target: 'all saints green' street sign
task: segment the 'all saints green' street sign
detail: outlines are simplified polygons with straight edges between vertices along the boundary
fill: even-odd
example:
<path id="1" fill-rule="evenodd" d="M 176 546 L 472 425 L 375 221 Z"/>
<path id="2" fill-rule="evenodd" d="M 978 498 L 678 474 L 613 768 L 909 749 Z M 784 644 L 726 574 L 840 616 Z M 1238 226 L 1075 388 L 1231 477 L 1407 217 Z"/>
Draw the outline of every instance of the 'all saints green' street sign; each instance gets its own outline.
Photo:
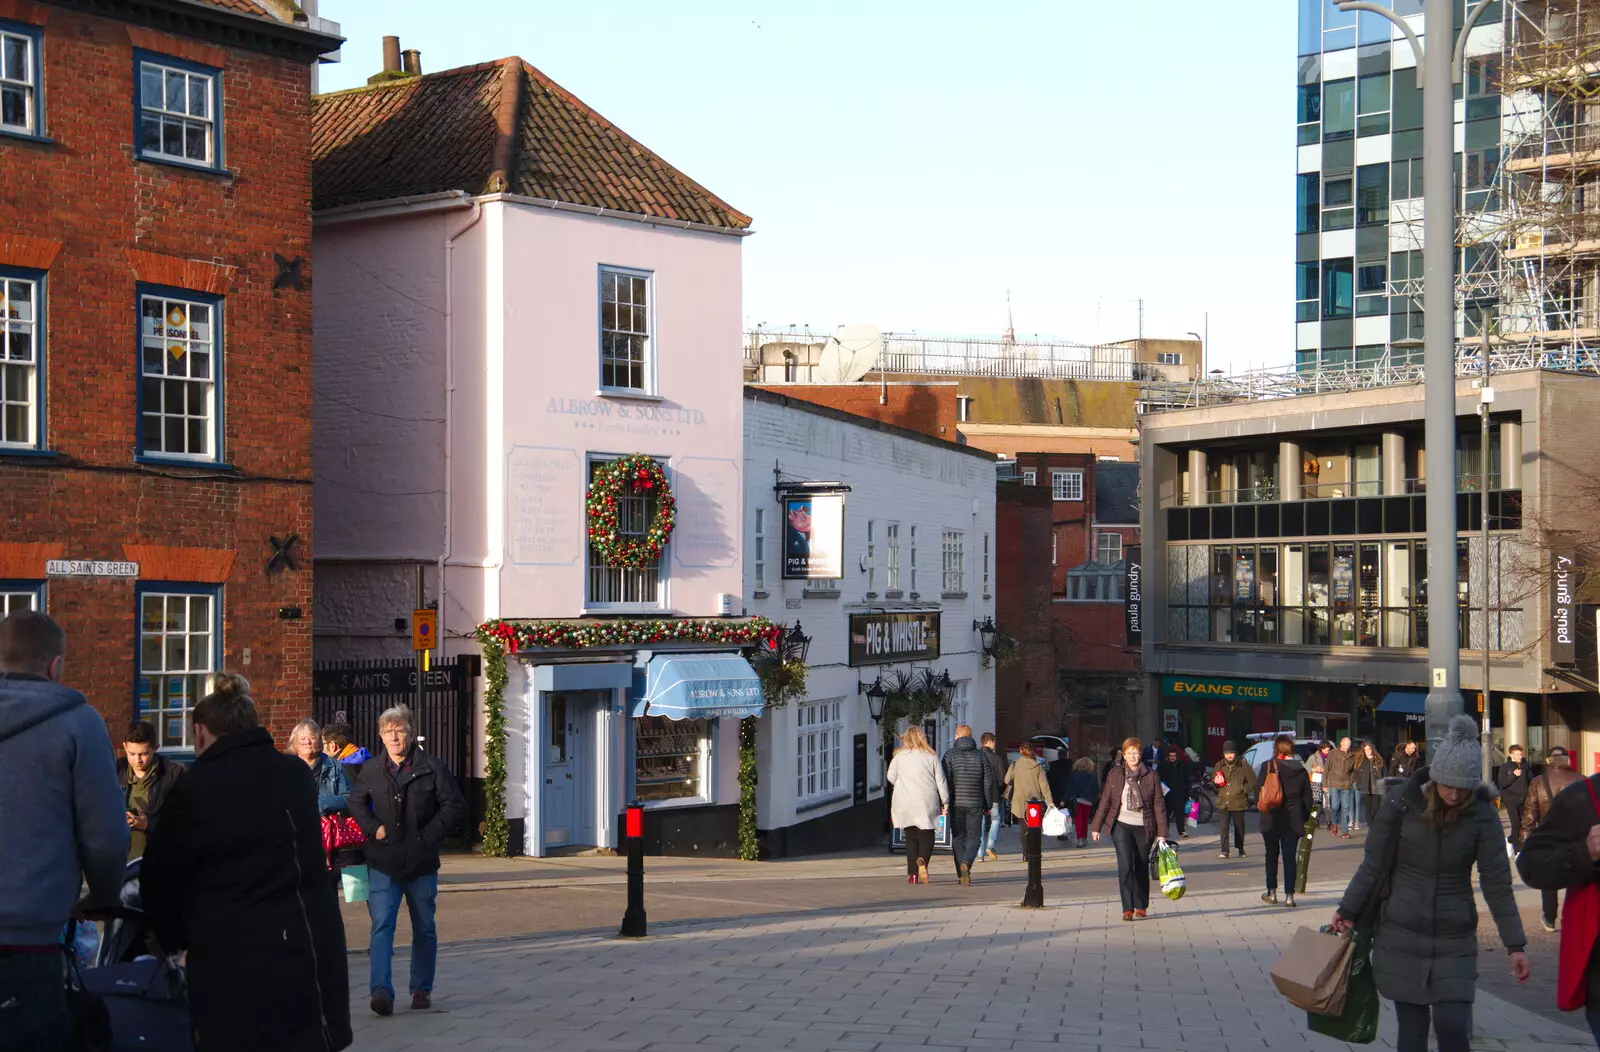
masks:
<path id="1" fill-rule="evenodd" d="M 1272 682 L 1194 677 L 1164 676 L 1162 686 L 1163 694 L 1174 697 L 1239 702 L 1282 703 L 1282 683 Z"/>

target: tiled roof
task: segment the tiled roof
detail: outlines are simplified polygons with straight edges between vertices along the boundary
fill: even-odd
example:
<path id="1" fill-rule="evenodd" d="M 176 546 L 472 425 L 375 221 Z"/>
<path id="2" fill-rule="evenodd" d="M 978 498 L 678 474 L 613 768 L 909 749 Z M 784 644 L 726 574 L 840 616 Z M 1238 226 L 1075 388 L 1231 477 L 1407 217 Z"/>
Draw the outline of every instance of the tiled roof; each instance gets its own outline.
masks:
<path id="1" fill-rule="evenodd" d="M 238 13 L 262 17 L 272 17 L 270 11 L 264 8 L 254 0 L 194 0 L 198 3 Z"/>
<path id="2" fill-rule="evenodd" d="M 500 192 L 733 229 L 747 229 L 750 219 L 683 174 L 520 58 L 390 81 L 314 99 L 313 205 L 319 209 L 455 189 L 474 194 Z"/>

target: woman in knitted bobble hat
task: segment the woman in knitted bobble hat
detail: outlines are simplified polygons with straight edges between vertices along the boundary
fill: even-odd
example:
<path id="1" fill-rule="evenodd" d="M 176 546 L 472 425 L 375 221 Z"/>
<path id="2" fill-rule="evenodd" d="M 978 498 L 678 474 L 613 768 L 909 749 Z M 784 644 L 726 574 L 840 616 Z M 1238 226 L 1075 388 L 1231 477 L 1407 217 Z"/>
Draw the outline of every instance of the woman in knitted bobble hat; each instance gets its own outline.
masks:
<path id="1" fill-rule="evenodd" d="M 1511 975 L 1520 983 L 1529 977 L 1524 935 L 1514 899 L 1503 831 L 1492 801 L 1492 791 L 1481 783 L 1481 751 L 1474 719 L 1460 714 L 1452 719 L 1445 738 L 1431 754 L 1432 761 L 1402 783 L 1394 780 L 1369 830 L 1363 862 L 1343 895 L 1332 925 L 1346 933 L 1358 923 L 1377 926 L 1371 961 L 1380 995 L 1395 1002 L 1398 1027 L 1397 1052 L 1427 1052 L 1430 1020 L 1441 1052 L 1469 1052 L 1478 956 L 1476 909 L 1473 902 L 1472 869 L 1477 867 L 1481 887 L 1509 956 Z"/>

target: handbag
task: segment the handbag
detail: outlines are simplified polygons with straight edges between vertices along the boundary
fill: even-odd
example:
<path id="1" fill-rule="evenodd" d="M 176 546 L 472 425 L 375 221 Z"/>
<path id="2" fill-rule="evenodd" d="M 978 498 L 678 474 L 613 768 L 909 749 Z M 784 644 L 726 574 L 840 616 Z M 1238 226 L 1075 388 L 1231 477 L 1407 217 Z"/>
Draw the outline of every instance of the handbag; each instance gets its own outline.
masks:
<path id="1" fill-rule="evenodd" d="M 1262 812 L 1270 811 L 1282 806 L 1284 798 L 1283 791 L 1277 768 L 1276 761 L 1270 761 L 1267 766 L 1257 798 L 1257 811 Z"/>
<path id="2" fill-rule="evenodd" d="M 1048 806 L 1042 820 L 1042 835 L 1059 837 L 1066 835 L 1067 821 L 1065 813 L 1053 806 Z"/>
<path id="3" fill-rule="evenodd" d="M 325 855 L 339 849 L 359 846 L 365 842 L 365 836 L 353 818 L 347 815 L 326 815 L 321 818 L 322 838 Z"/>
<path id="4" fill-rule="evenodd" d="M 1296 932 L 1289 947 L 1272 967 L 1270 974 L 1275 987 L 1296 1007 L 1318 1015 L 1338 1016 L 1343 1013 L 1348 995 L 1355 948 L 1353 936 L 1335 934 L 1326 929 L 1318 931 L 1302 926 Z"/>
<path id="5" fill-rule="evenodd" d="M 1568 890 L 1562 910 L 1558 961 L 1557 1006 L 1561 1011 L 1572 1011 L 1586 1006 L 1587 972 L 1593 946 L 1600 931 L 1600 884 L 1591 881 L 1581 887 Z M 1583 778 L 1600 821 L 1600 800 L 1590 779 Z"/>

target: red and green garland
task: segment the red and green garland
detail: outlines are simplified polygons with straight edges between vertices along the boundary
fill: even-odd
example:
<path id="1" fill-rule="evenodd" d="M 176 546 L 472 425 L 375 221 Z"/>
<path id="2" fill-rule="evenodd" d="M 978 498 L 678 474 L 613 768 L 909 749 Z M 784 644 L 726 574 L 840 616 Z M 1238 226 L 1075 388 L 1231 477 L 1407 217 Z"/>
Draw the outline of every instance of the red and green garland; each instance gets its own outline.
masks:
<path id="1" fill-rule="evenodd" d="M 534 621 L 520 622 L 493 620 L 479 627 L 480 638 L 494 639 L 507 654 L 527 649 L 585 649 L 598 647 L 645 645 L 669 642 L 746 645 L 772 642 L 780 630 L 769 619 L 758 617 L 739 621 L 715 619 L 624 619 L 593 622 L 556 621 Z"/>
<path id="2" fill-rule="evenodd" d="M 675 504 L 665 472 L 654 459 L 644 454 L 632 454 L 598 466 L 588 491 L 585 504 L 590 542 L 595 552 L 607 566 L 637 569 L 652 566 L 658 562 L 675 526 Z M 619 526 L 619 501 L 628 495 L 629 489 L 654 498 L 654 516 L 642 536 L 622 535 Z"/>

